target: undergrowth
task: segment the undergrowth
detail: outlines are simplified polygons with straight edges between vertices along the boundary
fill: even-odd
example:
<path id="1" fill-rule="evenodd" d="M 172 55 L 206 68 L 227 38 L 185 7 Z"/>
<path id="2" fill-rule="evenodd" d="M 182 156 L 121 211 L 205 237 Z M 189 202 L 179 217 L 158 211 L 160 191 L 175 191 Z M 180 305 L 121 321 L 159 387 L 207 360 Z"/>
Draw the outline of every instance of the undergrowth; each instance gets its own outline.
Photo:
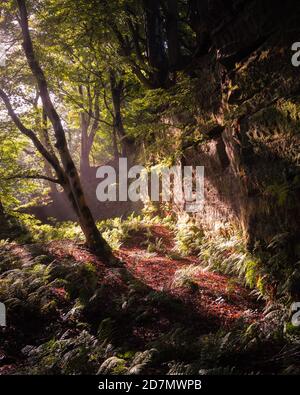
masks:
<path id="1" fill-rule="evenodd" d="M 72 240 L 76 242 L 83 242 L 84 238 L 80 226 L 76 223 L 71 221 L 63 222 L 57 222 L 50 218 L 48 224 L 44 224 L 33 216 L 31 215 L 18 213 L 18 220 L 24 232 L 19 234 L 14 238 L 21 242 L 48 242 L 56 240 Z M 115 218 L 99 221 L 97 222 L 97 226 L 105 239 L 113 250 L 118 250 L 125 241 L 133 237 L 137 233 L 141 231 L 147 231 L 152 225 L 162 224 L 166 226 L 171 226 L 171 220 L 168 216 L 162 219 L 158 216 L 151 217 L 150 215 L 138 215 L 133 213 L 126 218 L 115 217 Z"/>
<path id="2" fill-rule="evenodd" d="M 95 266 L 91 262 L 78 263 L 70 257 L 55 259 L 49 255 L 38 255 L 25 263 L 11 253 L 9 241 L 2 241 L 0 245 L 0 300 L 6 304 L 10 319 L 9 327 L 2 331 L 3 339 L 1 350 L 4 356 L 9 355 L 16 359 L 17 373 L 34 374 L 146 374 L 158 373 L 171 374 L 261 374 L 268 373 L 299 374 L 299 330 L 291 324 L 291 314 L 287 307 L 287 298 L 278 298 L 290 290 L 291 275 L 287 271 L 280 287 L 276 283 L 276 276 L 283 254 L 280 246 L 284 243 L 284 235 L 279 236 L 270 243 L 264 254 L 258 255 L 248 252 L 243 237 L 233 227 L 221 229 L 214 235 L 205 234 L 192 220 L 185 219 L 175 224 L 167 217 L 165 223 L 175 235 L 175 252 L 184 256 L 192 254 L 199 257 L 199 264 L 176 270 L 171 288 L 186 287 L 193 292 L 199 292 L 197 283 L 194 279 L 200 270 L 216 270 L 238 278 L 267 301 L 263 319 L 250 325 L 241 318 L 231 329 L 218 328 L 203 334 L 193 323 L 185 306 L 165 292 L 154 291 L 128 274 L 123 279 L 116 272 L 111 276 L 126 282 L 119 289 L 100 280 Z M 161 239 L 150 241 L 151 226 L 163 223 L 159 217 L 132 216 L 125 220 L 115 219 L 98 223 L 99 228 L 113 247 L 118 248 L 127 240 L 142 232 L 152 251 L 163 252 L 163 245 Z M 52 226 L 39 228 L 45 240 L 60 238 L 63 231 L 65 237 L 76 238 L 76 224 L 62 224 L 56 233 L 52 233 Z M 135 333 L 159 325 L 161 312 L 171 314 L 172 319 L 166 327 L 161 326 L 154 338 L 139 340 Z"/>
<path id="3" fill-rule="evenodd" d="M 198 255 L 200 265 L 207 270 L 213 270 L 239 279 L 241 283 L 252 289 L 254 294 L 259 298 L 264 298 L 267 300 L 277 300 L 283 297 L 287 300 L 294 294 L 299 294 L 300 266 L 300 260 L 292 265 L 287 263 L 289 259 L 286 248 L 290 235 L 287 233 L 281 233 L 274 236 L 267 245 L 257 244 L 251 253 L 247 247 L 247 241 L 241 231 L 237 228 L 231 225 L 225 226 L 213 232 L 204 232 L 197 226 L 193 220 L 187 216 L 183 216 L 174 226 L 175 238 L 175 250 L 183 256 L 192 255 Z"/>
<path id="4" fill-rule="evenodd" d="M 128 277 L 126 287 L 115 294 L 110 286 L 98 281 L 98 277 L 94 266 L 87 262 L 78 264 L 69 258 L 57 262 L 49 256 L 36 256 L 32 261 L 25 264 L 11 261 L 11 267 L 6 261 L 6 268 L 0 276 L 0 299 L 6 303 L 10 319 L 9 327 L 2 333 L 3 341 L 1 347 L 5 365 L 5 355 L 15 356 L 17 362 L 17 372 L 27 374 L 151 374 L 159 373 L 170 374 L 253 374 L 278 373 L 299 374 L 299 367 L 297 361 L 300 355 L 299 335 L 288 326 L 289 315 L 282 304 L 269 306 L 264 319 L 249 326 L 241 321 L 229 330 L 224 328 L 206 334 L 200 332 L 190 324 L 187 313 L 180 304 L 163 292 L 159 292 L 149 289 L 136 279 Z M 170 312 L 178 318 L 154 338 L 137 343 L 133 332 L 138 328 L 143 328 L 149 322 L 158 323 L 157 310 Z M 178 272 L 175 281 L 181 282 L 186 277 Z M 185 274 L 192 276 L 194 269 Z M 9 254 L 2 251 L 3 257 Z M 178 319 L 185 315 L 184 321 Z M 14 333 L 14 341 L 10 340 Z"/>
<path id="5" fill-rule="evenodd" d="M 225 226 L 212 233 L 205 232 L 187 215 L 181 216 L 176 221 L 170 216 L 160 217 L 146 210 L 140 215 L 132 214 L 127 218 L 115 218 L 97 222 L 100 231 L 113 250 L 117 250 L 128 240 L 133 239 L 138 233 L 142 234 L 144 239 L 143 243 L 147 248 L 148 253 L 165 253 L 161 238 L 152 239 L 150 230 L 153 225 L 163 225 L 169 228 L 174 235 L 175 245 L 173 251 L 166 252 L 167 256 L 174 259 L 191 255 L 198 255 L 200 266 L 204 266 L 209 270 L 215 270 L 221 273 L 236 277 L 245 285 L 254 290 L 253 292 L 259 297 L 263 297 L 267 299 L 274 299 L 300 292 L 299 286 L 300 274 L 300 260 L 293 265 L 286 265 L 287 258 L 285 247 L 289 234 L 281 233 L 277 235 L 265 246 L 257 245 L 251 253 L 247 248 L 247 243 L 241 231 L 233 226 Z M 32 216 L 25 214 L 18 218 L 19 228 L 27 229 L 17 237 L 20 242 L 46 242 L 66 239 L 78 242 L 83 242 L 82 232 L 78 224 L 70 222 L 43 224 Z"/>

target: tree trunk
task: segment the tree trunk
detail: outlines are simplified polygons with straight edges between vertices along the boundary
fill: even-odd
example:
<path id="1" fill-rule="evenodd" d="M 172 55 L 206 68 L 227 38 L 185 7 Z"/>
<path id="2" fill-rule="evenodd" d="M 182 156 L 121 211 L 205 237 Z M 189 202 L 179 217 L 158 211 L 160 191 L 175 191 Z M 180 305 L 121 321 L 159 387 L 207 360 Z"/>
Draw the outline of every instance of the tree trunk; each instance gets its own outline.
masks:
<path id="1" fill-rule="evenodd" d="M 178 22 L 178 0 L 167 0 L 167 4 L 166 27 L 168 47 L 168 55 L 169 65 L 170 71 L 175 71 L 179 65 L 180 51 L 179 45 Z"/>
<path id="2" fill-rule="evenodd" d="M 88 114 L 87 114 L 83 112 L 80 114 L 81 122 L 81 139 L 80 160 L 80 174 L 82 179 L 84 180 L 88 177 L 90 168 L 90 159 L 89 161 L 90 151 L 88 134 L 89 122 L 90 122 Z"/>
<path id="3" fill-rule="evenodd" d="M 82 143 L 81 149 L 80 164 L 80 175 L 83 182 L 87 181 L 90 177 L 91 172 L 90 159 L 90 151 L 89 151 L 87 146 L 83 140 Z"/>
<path id="4" fill-rule="evenodd" d="M 0 202 L 0 217 L 3 217 L 4 215 L 4 210 L 1 200 Z"/>
<path id="5" fill-rule="evenodd" d="M 113 145 L 114 159 L 118 159 L 120 156 L 119 150 L 118 147 L 117 134 L 114 126 L 113 125 L 112 141 Z"/>
<path id="6" fill-rule="evenodd" d="M 40 139 L 41 139 L 41 143 L 49 150 L 47 151 L 52 151 L 52 148 L 51 143 L 49 137 L 47 123 L 47 116 L 43 108 L 42 121 L 42 131 Z M 51 198 L 52 198 L 54 202 L 58 199 L 59 193 L 56 184 L 52 182 L 48 182 L 50 188 Z M 53 173 L 52 168 L 48 161 L 44 158 L 44 170 L 47 177 L 52 178 L 53 178 Z"/>
<path id="7" fill-rule="evenodd" d="M 130 159 L 134 150 L 133 142 L 129 140 L 126 134 L 124 127 L 121 110 L 121 104 L 123 89 L 123 81 L 121 80 L 117 83 L 115 74 L 111 69 L 110 74 L 110 83 L 112 99 L 113 104 L 114 122 L 114 133 L 118 136 L 121 146 L 121 156 Z"/>
<path id="8" fill-rule="evenodd" d="M 164 46 L 162 23 L 159 0 L 143 0 L 143 2 L 145 13 L 145 22 L 146 34 L 147 48 L 148 58 L 149 64 L 152 69 L 153 79 L 153 86 L 157 88 L 164 87 L 168 80 L 168 64 Z"/>
<path id="9" fill-rule="evenodd" d="M 97 82 L 94 87 L 94 99 L 92 98 L 89 87 L 87 89 L 87 93 L 89 105 L 88 107 L 88 111 L 83 110 L 80 115 L 81 133 L 81 142 L 80 165 L 80 174 L 82 179 L 85 180 L 89 178 L 91 173 L 90 156 L 95 137 L 98 130 L 100 119 L 99 94 L 100 94 Z M 84 89 L 80 85 L 79 90 L 83 104 L 84 102 Z"/>
<path id="10" fill-rule="evenodd" d="M 190 14 L 189 16 L 191 28 L 193 29 L 196 34 L 196 38 L 197 46 L 195 53 L 198 56 L 207 53 L 208 50 L 211 43 L 209 29 L 211 22 L 209 15 L 209 0 L 190 0 Z"/>

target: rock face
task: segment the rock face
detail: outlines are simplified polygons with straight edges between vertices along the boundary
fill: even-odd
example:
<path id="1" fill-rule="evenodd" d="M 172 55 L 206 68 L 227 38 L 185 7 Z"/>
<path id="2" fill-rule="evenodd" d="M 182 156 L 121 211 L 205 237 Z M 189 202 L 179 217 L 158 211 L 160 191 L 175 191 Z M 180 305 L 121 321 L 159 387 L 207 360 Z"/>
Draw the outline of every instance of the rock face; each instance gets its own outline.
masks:
<path id="1" fill-rule="evenodd" d="M 300 40 L 300 21 L 299 3 L 292 1 L 230 1 L 225 3 L 217 0 L 202 2 L 204 9 L 194 21 L 194 26 L 199 26 L 199 34 L 205 32 L 210 39 L 211 47 L 209 53 L 199 58 L 197 65 L 193 70 L 197 93 L 198 113 L 196 117 L 196 128 L 207 137 L 203 142 L 194 141 L 184 147 L 183 165 L 205 165 L 205 209 L 196 215 L 198 220 L 204 228 L 212 229 L 226 222 L 235 222 L 244 229 L 248 237 L 250 248 L 254 247 L 255 241 L 259 240 L 267 244 L 277 235 L 285 233 L 295 251 L 296 242 L 299 238 L 300 224 L 299 218 L 300 210 L 299 196 L 300 182 L 299 170 L 300 154 L 300 69 L 292 65 L 291 59 L 294 53 L 291 49 L 292 44 Z M 185 114 L 186 119 L 191 115 Z"/>

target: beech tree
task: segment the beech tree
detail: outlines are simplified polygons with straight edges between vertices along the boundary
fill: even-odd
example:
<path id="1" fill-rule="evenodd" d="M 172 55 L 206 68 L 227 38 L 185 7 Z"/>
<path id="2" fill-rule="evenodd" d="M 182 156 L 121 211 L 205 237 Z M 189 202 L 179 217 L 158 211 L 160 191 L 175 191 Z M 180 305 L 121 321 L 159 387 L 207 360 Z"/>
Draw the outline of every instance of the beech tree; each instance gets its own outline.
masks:
<path id="1" fill-rule="evenodd" d="M 37 84 L 44 111 L 53 128 L 55 139 L 55 146 L 58 156 L 53 152 L 51 152 L 41 140 L 36 132 L 25 126 L 22 121 L 13 108 L 8 94 L 1 87 L 0 92 L 0 96 L 4 103 L 9 115 L 21 133 L 29 138 L 37 150 L 55 171 L 56 178 L 40 176 L 49 181 L 60 184 L 67 196 L 77 216 L 81 228 L 85 236 L 87 246 L 92 250 L 98 253 L 108 262 L 112 260 L 113 256 L 110 248 L 101 235 L 96 225 L 90 210 L 87 204 L 79 175 L 69 150 L 62 121 L 55 107 L 51 98 L 46 77 L 35 52 L 32 41 L 29 29 L 28 14 L 25 0 L 17 0 L 19 14 L 18 19 L 22 32 L 23 48 L 29 67 Z"/>

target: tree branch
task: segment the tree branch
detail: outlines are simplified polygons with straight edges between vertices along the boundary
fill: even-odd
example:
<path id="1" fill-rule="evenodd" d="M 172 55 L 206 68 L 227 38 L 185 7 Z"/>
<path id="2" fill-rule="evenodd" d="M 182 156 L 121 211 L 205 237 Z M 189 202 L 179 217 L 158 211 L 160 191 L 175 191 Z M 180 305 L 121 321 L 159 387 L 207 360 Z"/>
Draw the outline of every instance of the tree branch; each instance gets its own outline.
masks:
<path id="1" fill-rule="evenodd" d="M 17 0 L 20 14 L 20 26 L 22 31 L 23 41 L 23 47 L 28 64 L 37 82 L 44 109 L 50 122 L 52 123 L 56 139 L 56 146 L 61 156 L 62 161 L 63 163 L 68 155 L 69 163 L 73 161 L 69 158 L 69 154 L 66 149 L 67 143 L 64 130 L 59 115 L 54 107 L 50 97 L 47 81 L 44 73 L 36 57 L 33 46 L 30 34 L 28 20 L 28 15 L 25 0 Z"/>
<path id="2" fill-rule="evenodd" d="M 42 175 L 37 175 L 39 174 L 34 175 L 24 174 L 18 174 L 8 177 L 4 178 L 4 180 L 9 181 L 9 180 L 18 179 L 37 179 L 44 180 L 61 185 L 63 183 L 58 179 L 56 179 Z"/>
<path id="3" fill-rule="evenodd" d="M 63 173 L 58 161 L 56 157 L 52 156 L 43 145 L 32 130 L 25 127 L 18 116 L 13 109 L 11 104 L 9 98 L 5 92 L 0 88 L 0 97 L 3 101 L 7 110 L 9 115 L 21 133 L 28 137 L 31 140 L 38 151 L 53 167 L 60 178 L 63 177 Z"/>

